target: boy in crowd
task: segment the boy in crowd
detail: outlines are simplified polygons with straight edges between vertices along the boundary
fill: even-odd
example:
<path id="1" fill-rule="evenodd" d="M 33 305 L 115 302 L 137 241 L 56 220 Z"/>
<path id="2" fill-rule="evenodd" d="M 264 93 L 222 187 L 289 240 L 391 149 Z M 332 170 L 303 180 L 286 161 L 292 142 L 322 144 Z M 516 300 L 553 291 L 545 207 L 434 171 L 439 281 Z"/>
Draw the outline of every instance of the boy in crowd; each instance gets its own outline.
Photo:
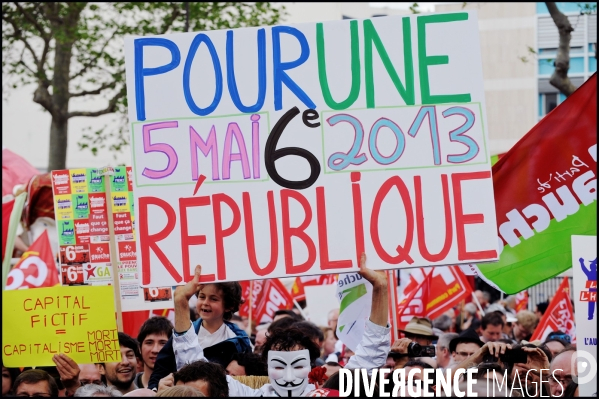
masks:
<path id="1" fill-rule="evenodd" d="M 143 364 L 143 372 L 138 373 L 134 382 L 138 388 L 143 388 L 147 387 L 159 352 L 166 344 L 172 335 L 173 327 L 172 323 L 165 317 L 159 316 L 155 317 L 151 317 L 142 324 L 137 338 L 140 348 L 141 357 Z"/>

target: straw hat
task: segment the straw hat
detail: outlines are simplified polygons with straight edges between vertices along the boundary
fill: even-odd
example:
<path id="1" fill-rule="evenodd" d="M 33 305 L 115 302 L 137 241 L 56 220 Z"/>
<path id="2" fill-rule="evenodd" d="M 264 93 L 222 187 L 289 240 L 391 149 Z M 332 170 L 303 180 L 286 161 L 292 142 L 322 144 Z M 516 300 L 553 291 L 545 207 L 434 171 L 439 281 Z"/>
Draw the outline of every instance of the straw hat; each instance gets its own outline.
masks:
<path id="1" fill-rule="evenodd" d="M 410 334 L 430 338 L 433 340 L 437 339 L 439 337 L 434 334 L 431 321 L 427 318 L 413 317 L 403 330 L 398 330 L 405 334 Z"/>

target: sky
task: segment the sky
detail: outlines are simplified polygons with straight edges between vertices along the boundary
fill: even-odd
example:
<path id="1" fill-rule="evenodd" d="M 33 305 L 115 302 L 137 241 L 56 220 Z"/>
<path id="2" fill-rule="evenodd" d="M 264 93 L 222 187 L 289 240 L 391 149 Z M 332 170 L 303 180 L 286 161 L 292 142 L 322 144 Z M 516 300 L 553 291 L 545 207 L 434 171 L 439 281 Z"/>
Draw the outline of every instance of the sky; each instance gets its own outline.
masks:
<path id="1" fill-rule="evenodd" d="M 371 2 L 369 6 L 380 8 L 386 7 L 391 8 L 404 10 L 408 10 L 415 2 Z M 418 9 L 422 12 L 434 12 L 434 6 L 439 3 L 420 2 Z"/>

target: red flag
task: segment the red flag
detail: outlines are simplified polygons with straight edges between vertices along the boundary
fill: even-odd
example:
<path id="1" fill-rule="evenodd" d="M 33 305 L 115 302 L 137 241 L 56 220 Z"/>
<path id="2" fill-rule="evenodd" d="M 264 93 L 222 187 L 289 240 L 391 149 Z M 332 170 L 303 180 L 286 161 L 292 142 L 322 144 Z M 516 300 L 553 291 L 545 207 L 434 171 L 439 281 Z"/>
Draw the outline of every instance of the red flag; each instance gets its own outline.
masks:
<path id="1" fill-rule="evenodd" d="M 574 314 L 570 297 L 569 279 L 565 276 L 551 302 L 536 328 L 530 341 L 540 340 L 543 341 L 549 333 L 560 330 L 570 335 L 572 344 L 576 342 Z"/>
<path id="2" fill-rule="evenodd" d="M 455 306 L 463 300 L 471 295 L 472 289 L 467 281 L 468 280 L 458 266 L 450 266 L 448 267 L 436 267 L 429 271 L 424 279 L 415 288 L 410 291 L 398 306 L 397 310 L 398 314 L 398 329 L 403 329 L 408 322 L 415 316 L 434 319 Z"/>
<path id="3" fill-rule="evenodd" d="M 306 299 L 304 289 L 305 286 L 319 285 L 325 285 L 334 284 L 337 280 L 337 275 L 333 274 L 324 275 L 301 277 L 296 277 L 294 284 L 292 288 L 291 293 L 292 298 L 299 302 Z"/>
<path id="4" fill-rule="evenodd" d="M 527 291 L 522 291 L 516 295 L 515 304 L 515 309 L 516 313 L 520 311 L 520 310 L 524 310 L 528 308 L 528 300 L 529 296 Z"/>
<path id="5" fill-rule="evenodd" d="M 10 219 L 15 203 L 15 199 L 9 201 L 2 204 L 2 259 L 4 259 L 7 241 L 9 233 L 9 227 Z M 12 252 L 10 255 L 12 256 Z"/>
<path id="6" fill-rule="evenodd" d="M 281 283 L 279 279 L 269 279 L 267 280 L 257 280 L 253 281 L 252 311 L 252 320 L 258 324 L 264 322 L 268 322 L 272 321 L 275 311 L 282 309 L 293 309 L 293 299 L 285 286 Z M 250 285 L 249 282 L 241 282 L 243 290 L 243 297 L 246 302 L 240 307 L 239 314 L 248 318 L 249 312 L 250 294 L 249 289 Z"/>
<path id="7" fill-rule="evenodd" d="M 8 275 L 6 287 L 7 290 L 16 289 L 29 288 L 50 287 L 60 285 L 58 273 L 54 260 L 50 243 L 48 237 L 47 231 L 43 231 L 45 232 L 31 245 Z"/>

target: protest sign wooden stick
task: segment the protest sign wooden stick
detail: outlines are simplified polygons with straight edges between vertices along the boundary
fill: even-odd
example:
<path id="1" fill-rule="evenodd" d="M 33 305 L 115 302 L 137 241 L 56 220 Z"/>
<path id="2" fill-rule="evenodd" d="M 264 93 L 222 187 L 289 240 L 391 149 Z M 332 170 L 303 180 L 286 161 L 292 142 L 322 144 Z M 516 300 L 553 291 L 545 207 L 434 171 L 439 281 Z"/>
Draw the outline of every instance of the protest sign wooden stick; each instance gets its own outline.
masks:
<path id="1" fill-rule="evenodd" d="M 108 178 L 114 174 L 114 169 L 111 167 L 104 167 L 102 175 L 104 176 L 104 180 L 107 206 L 109 235 L 110 238 L 109 243 L 112 268 L 113 284 L 114 290 L 115 308 L 117 315 L 117 328 L 119 332 L 123 332 L 123 325 L 121 299 L 120 286 L 120 282 L 118 270 L 118 260 L 116 240 L 114 229 L 114 223 L 112 198 L 111 191 L 110 178 Z"/>
<path id="2" fill-rule="evenodd" d="M 391 333 L 392 343 L 398 339 L 397 309 L 398 304 L 396 296 L 397 292 L 397 287 L 395 270 L 386 270 L 387 275 L 390 307 L 389 308 L 391 315 L 392 326 Z"/>
<path id="3" fill-rule="evenodd" d="M 251 336 L 253 323 L 252 318 L 253 297 L 253 281 L 249 281 L 250 286 L 249 293 L 250 291 L 249 298 L 249 302 L 248 321 L 248 336 Z"/>

